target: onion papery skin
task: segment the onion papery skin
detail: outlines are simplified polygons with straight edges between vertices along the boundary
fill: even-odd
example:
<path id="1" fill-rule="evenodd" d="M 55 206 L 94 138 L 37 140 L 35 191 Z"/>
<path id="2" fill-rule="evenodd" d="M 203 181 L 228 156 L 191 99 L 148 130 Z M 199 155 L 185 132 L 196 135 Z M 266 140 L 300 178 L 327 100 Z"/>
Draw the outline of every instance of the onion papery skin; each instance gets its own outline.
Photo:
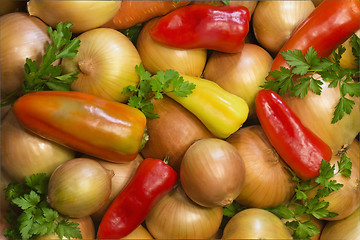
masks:
<path id="1" fill-rule="evenodd" d="M 37 173 L 46 173 L 49 177 L 57 167 L 63 163 L 74 158 L 75 154 L 73 150 L 41 137 L 23 128 L 18 121 L 11 110 L 1 122 L 1 166 L 14 181 L 23 183 L 25 176 L 30 176 Z"/>
<path id="2" fill-rule="evenodd" d="M 43 55 L 45 53 L 46 47 L 51 41 L 46 28 L 46 24 L 37 18 L 29 16 L 27 13 L 17 12 L 4 15 L 0 17 L 0 59 L 1 99 L 20 88 L 25 79 L 24 72 L 24 65 L 27 57 L 40 63 Z"/>
<path id="3" fill-rule="evenodd" d="M 223 207 L 231 204 L 234 199 L 239 195 L 243 187 L 245 180 L 245 165 L 237 149 L 225 140 L 213 138 L 204 138 L 193 143 L 186 152 L 182 160 L 180 168 L 180 181 L 185 192 L 189 198 L 198 204 L 205 207 L 215 207 L 219 206 Z"/>
<path id="4" fill-rule="evenodd" d="M 257 208 L 249 208 L 238 213 L 229 220 L 224 229 L 222 239 L 292 239 L 292 238 L 284 223 L 275 215 L 265 210 Z"/>
<path id="5" fill-rule="evenodd" d="M 292 97 L 288 95 L 282 95 L 282 97 L 291 109 L 300 119 L 302 123 L 327 144 L 328 144 L 332 151 L 333 155 L 337 155 L 349 146 L 353 141 L 359 132 L 360 130 L 360 121 L 359 98 L 346 96 L 356 102 L 350 115 L 346 114 L 343 118 L 334 124 L 331 123 L 336 104 L 337 104 L 340 98 L 340 92 L 339 87 L 333 88 L 328 88 L 328 82 L 323 82 L 321 95 L 315 95 L 312 91 L 308 91 L 308 94 L 302 99 L 299 97 Z M 322 81 L 321 77 L 316 74 L 314 78 Z"/>
<path id="6" fill-rule="evenodd" d="M 237 149 L 241 156 L 245 165 L 245 182 L 242 190 L 236 201 L 245 206 L 262 208 L 271 207 L 286 203 L 290 200 L 295 192 L 296 183 L 292 179 L 292 174 L 288 171 L 288 167 L 278 154 L 269 141 L 265 133 L 260 125 L 253 125 L 243 128 L 242 128 L 228 138 L 227 141 Z"/>
<path id="7" fill-rule="evenodd" d="M 249 118 L 256 118 L 255 107 L 255 99 L 257 92 L 262 88 L 258 87 L 264 83 L 273 62 L 273 58 L 266 50 L 259 46 L 254 44 L 246 43 L 243 49 L 240 53 L 228 54 L 230 53 L 213 52 L 209 58 L 204 71 L 204 78 L 215 82 L 220 86 L 227 91 L 244 99 L 247 103 L 249 107 Z"/>
<path id="8" fill-rule="evenodd" d="M 153 238 L 146 228 L 145 228 L 141 225 L 139 225 L 136 229 L 125 237 L 120 239 L 153 239 Z"/>
<path id="9" fill-rule="evenodd" d="M 160 200 L 147 217 L 145 221 L 147 227 L 149 231 L 155 239 L 208 239 L 215 235 L 219 228 L 222 220 L 223 214 L 221 207 L 210 208 L 206 208 L 198 205 L 189 199 L 184 192 L 180 185 L 178 187 L 170 192 Z"/>
<path id="10" fill-rule="evenodd" d="M 168 69 L 172 69 L 180 73 L 180 74 L 198 77 L 200 77 L 204 69 L 207 58 L 207 49 L 183 49 L 170 47 L 156 42 L 152 39 L 149 33 L 149 29 L 156 24 L 159 18 L 154 18 L 156 19 L 151 20 L 145 24 L 140 33 L 137 42 L 137 49 L 140 55 L 144 68 L 153 74 L 156 74 L 157 71 L 164 71 Z"/>
<path id="11" fill-rule="evenodd" d="M 139 81 L 139 77 L 134 67 L 140 64 L 141 60 L 139 55 L 135 47 L 127 37 L 118 31 L 108 28 L 99 28 L 82 33 L 78 38 L 81 42 L 77 55 L 73 58 L 64 58 L 61 65 L 65 74 L 68 73 L 78 71 L 77 79 L 71 85 L 71 89 L 74 91 L 84 92 L 90 94 L 109 100 L 124 102 L 128 100 L 129 96 L 121 93 L 126 86 L 131 85 L 136 86 Z"/>
<path id="12" fill-rule="evenodd" d="M 114 173 L 105 169 L 96 160 L 85 158 L 75 158 L 59 166 L 53 173 L 50 178 L 48 188 L 48 201 L 52 208 L 56 209 L 60 213 L 75 218 L 79 218 L 90 215 L 97 211 L 109 198 L 111 191 L 111 179 Z"/>
<path id="13" fill-rule="evenodd" d="M 81 33 L 101 26 L 113 18 L 121 6 L 121 1 L 74 1 L 52 0 L 30 0 L 27 4 L 28 11 L 30 15 L 35 16 L 39 18 L 52 27 L 55 28 L 58 23 L 68 21 L 73 24 L 71 31 L 75 33 Z"/>
<path id="14" fill-rule="evenodd" d="M 214 137 L 199 119 L 177 102 L 166 96 L 162 99 L 151 99 L 154 106 L 154 112 L 158 114 L 159 118 L 155 119 L 147 119 L 147 131 L 149 138 L 145 146 L 141 151 L 141 154 L 146 158 L 153 158 L 164 159 L 165 157 L 169 157 L 169 165 L 179 172 L 182 158 L 186 151 L 195 140 L 203 138 L 207 138 Z"/>
<path id="15" fill-rule="evenodd" d="M 253 31 L 258 42 L 267 50 L 274 55 L 280 50 L 282 46 L 287 40 L 295 29 L 315 8 L 314 4 L 311 0 L 305 1 L 289 1 L 285 0 L 283 1 L 260 1 L 256 7 L 253 16 Z"/>

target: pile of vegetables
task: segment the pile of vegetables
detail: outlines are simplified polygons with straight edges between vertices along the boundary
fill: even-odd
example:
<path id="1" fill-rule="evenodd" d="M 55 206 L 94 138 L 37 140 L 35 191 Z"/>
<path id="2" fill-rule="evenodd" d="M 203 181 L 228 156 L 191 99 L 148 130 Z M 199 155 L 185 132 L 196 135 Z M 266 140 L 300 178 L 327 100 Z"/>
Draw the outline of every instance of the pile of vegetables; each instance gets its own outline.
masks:
<path id="1" fill-rule="evenodd" d="M 0 227 L 2 239 L 281 239 L 356 239 L 360 234 L 359 138 L 360 126 L 359 96 L 360 4 L 359 0 L 281 1 L 82 1 L 38 0 L 20 1 L 4 0 L 0 18 L 1 108 L 1 162 Z"/>

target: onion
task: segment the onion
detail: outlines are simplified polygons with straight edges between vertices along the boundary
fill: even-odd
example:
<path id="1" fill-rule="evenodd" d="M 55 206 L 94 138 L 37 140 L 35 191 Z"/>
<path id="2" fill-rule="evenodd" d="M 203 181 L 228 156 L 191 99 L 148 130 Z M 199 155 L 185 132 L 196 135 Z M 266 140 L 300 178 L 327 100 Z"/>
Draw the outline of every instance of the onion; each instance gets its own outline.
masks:
<path id="1" fill-rule="evenodd" d="M 313 3 L 311 0 L 305 1 L 289 1 L 286 0 L 282 1 L 260 1 L 255 10 L 253 16 L 253 29 L 256 38 L 261 45 L 270 52 L 275 55 L 290 36 L 295 29 L 315 8 Z"/>
<path id="2" fill-rule="evenodd" d="M 75 33 L 79 33 L 102 26 L 114 17 L 121 5 L 121 1 L 74 1 L 52 0 L 30 0 L 27 4 L 29 14 L 38 17 L 46 23 L 54 28 L 60 22 L 70 21 L 73 25 L 71 31 Z"/>
<path id="3" fill-rule="evenodd" d="M 147 132 L 149 135 L 149 139 L 140 153 L 146 158 L 151 157 L 160 159 L 164 159 L 165 157 L 169 157 L 169 165 L 179 172 L 180 168 L 181 160 L 186 151 L 196 139 L 214 137 L 197 117 L 196 118 L 193 114 L 178 103 L 165 95 L 163 99 L 153 99 L 152 102 L 154 106 L 154 112 L 158 114 L 160 118 L 154 119 L 147 119 Z"/>
<path id="4" fill-rule="evenodd" d="M 13 179 L 18 182 L 23 182 L 25 176 L 30 176 L 37 173 L 46 173 L 49 177 L 56 168 L 63 163 L 73 158 L 75 154 L 73 150 L 43 138 L 24 129 L 17 120 L 12 111 L 10 111 L 1 123 L 1 163 L 2 167 L 9 175 Z"/>
<path id="5" fill-rule="evenodd" d="M 230 53 L 213 52 L 206 65 L 204 72 L 204 78 L 215 82 L 227 91 L 244 99 L 247 103 L 249 107 L 249 118 L 256 118 L 255 107 L 255 98 L 257 93 L 260 89 L 260 85 L 264 83 L 272 64 L 273 60 L 269 53 L 258 45 L 246 43 L 241 53 L 229 54 Z"/>
<path id="6" fill-rule="evenodd" d="M 10 13 L 0 17 L 0 62 L 1 66 L 0 70 L 1 88 L 1 97 L 3 98 L 20 88 L 25 79 L 24 72 L 24 65 L 27 57 L 40 63 L 47 46 L 51 41 L 46 28 L 46 24 L 37 18 L 29 16 L 27 13 L 22 13 L 18 12 L 16 13 Z"/>
<path id="7" fill-rule="evenodd" d="M 360 235 L 360 221 L 359 223 L 360 215 L 360 208 L 357 208 L 351 215 L 344 219 L 336 221 L 326 223 L 326 224 L 321 234 L 320 239 L 321 240 L 328 240 L 349 239 L 358 239 Z"/>
<path id="8" fill-rule="evenodd" d="M 139 77 L 135 70 L 135 66 L 140 64 L 141 60 L 139 55 L 135 47 L 127 37 L 118 31 L 107 28 L 99 28 L 82 33 L 78 38 L 81 42 L 77 55 L 73 58 L 67 58 L 63 60 L 61 65 L 65 73 L 79 71 L 78 78 L 71 85 L 71 90 L 83 92 L 107 99 L 121 102 L 125 102 L 129 96 L 122 94 L 123 88 L 129 85 L 137 85 L 139 81 Z"/>
<path id="9" fill-rule="evenodd" d="M 96 160 L 84 158 L 75 158 L 64 163 L 57 168 L 50 177 L 48 188 L 48 201 L 51 207 L 55 209 L 62 214 L 75 218 L 79 218 L 90 215 L 97 211 L 109 198 L 111 191 L 111 179 L 113 175 L 113 172 L 105 169 Z"/>
<path id="10" fill-rule="evenodd" d="M 23 10 L 24 6 L 25 8 L 26 3 L 25 1 L 15 0 L 3 0 L 1 1 L 0 16 L 1 16 L 6 14 Z"/>
<path id="11" fill-rule="evenodd" d="M 245 178 L 245 182 L 242 190 L 236 201 L 245 206 L 263 208 L 276 206 L 287 202 L 292 198 L 296 184 L 292 179 L 292 174 L 288 171 L 286 163 L 282 160 L 270 143 L 266 135 L 260 125 L 252 125 L 239 130 L 228 138 L 227 141 L 235 147 L 239 152 L 244 162 L 246 171 Z"/>
<path id="12" fill-rule="evenodd" d="M 250 0 L 246 1 L 243 0 L 239 1 L 230 1 L 229 5 L 239 5 L 247 7 L 249 11 L 250 15 L 252 15 L 259 1 L 254 0 Z"/>
<path id="13" fill-rule="evenodd" d="M 221 207 L 207 208 L 197 205 L 188 198 L 182 189 L 180 185 L 178 187 L 167 194 L 157 203 L 151 212 L 147 217 L 145 221 L 147 228 L 154 238 L 159 239 L 208 239 L 216 234 L 220 226 L 222 220 L 223 214 Z"/>
<path id="14" fill-rule="evenodd" d="M 334 88 L 328 88 L 328 83 L 323 82 L 321 95 L 317 95 L 310 91 L 308 93 L 302 100 L 300 97 L 289 97 L 287 94 L 282 96 L 284 100 L 300 119 L 302 123 L 326 143 L 331 147 L 333 155 L 337 155 L 349 146 L 353 141 L 359 132 L 360 130 L 360 122 L 359 99 L 358 97 L 348 97 L 356 102 L 350 115 L 345 114 L 344 118 L 334 124 L 331 124 L 331 120 L 333 116 L 334 109 L 340 98 L 340 92 L 338 87 Z M 314 78 L 322 81 L 321 77 L 316 74 Z"/>
<path id="15" fill-rule="evenodd" d="M 1 120 L 4 119 L 4 118 L 11 109 L 12 106 L 10 105 L 5 105 L 7 106 L 2 106 L 1 109 Z"/>
<path id="16" fill-rule="evenodd" d="M 158 43 L 153 40 L 152 39 L 149 33 L 149 29 L 160 19 L 156 18 L 145 24 L 141 31 L 137 41 L 137 48 L 139 52 L 141 59 L 145 69 L 154 74 L 159 70 L 164 71 L 168 69 L 173 69 L 181 74 L 199 77 L 202 73 L 206 62 L 207 56 L 207 49 L 182 49 L 170 47 Z"/>
<path id="17" fill-rule="evenodd" d="M 233 216 L 225 226 L 223 234 L 222 239 L 292 239 L 292 238 L 284 223 L 275 215 L 265 210 L 256 208 L 251 208 L 242 211 Z"/>
<path id="18" fill-rule="evenodd" d="M 126 185 L 143 159 L 139 153 L 138 155 L 133 161 L 125 163 L 115 163 L 101 160 L 97 160 L 104 168 L 110 171 L 113 171 L 114 175 L 111 180 L 111 193 L 105 204 L 101 208 L 91 215 L 95 222 L 100 222 L 107 209 L 111 203 Z"/>
<path id="19" fill-rule="evenodd" d="M 230 205 L 235 198 L 239 195 L 243 187 L 245 180 L 245 165 L 239 153 L 236 148 L 224 140 L 213 138 L 205 138 L 197 141 L 190 146 L 186 152 L 182 160 L 180 170 L 180 180 L 184 190 L 188 197 L 200 205 L 207 207 L 225 206 Z"/>
<path id="20" fill-rule="evenodd" d="M 125 237 L 121 239 L 153 239 L 153 238 L 149 232 L 141 225 L 140 224 L 137 228 Z"/>

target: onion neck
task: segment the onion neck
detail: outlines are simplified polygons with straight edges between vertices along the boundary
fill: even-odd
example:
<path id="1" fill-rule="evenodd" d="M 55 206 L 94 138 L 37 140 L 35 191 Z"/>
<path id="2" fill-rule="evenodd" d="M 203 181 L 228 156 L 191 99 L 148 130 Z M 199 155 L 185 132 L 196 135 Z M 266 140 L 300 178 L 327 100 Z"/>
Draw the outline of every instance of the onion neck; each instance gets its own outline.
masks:
<path id="1" fill-rule="evenodd" d="M 78 62 L 78 66 L 81 72 L 86 75 L 92 75 L 93 72 L 95 72 L 95 63 L 94 65 L 93 60 L 89 59 L 85 59 L 83 60 L 82 60 Z"/>

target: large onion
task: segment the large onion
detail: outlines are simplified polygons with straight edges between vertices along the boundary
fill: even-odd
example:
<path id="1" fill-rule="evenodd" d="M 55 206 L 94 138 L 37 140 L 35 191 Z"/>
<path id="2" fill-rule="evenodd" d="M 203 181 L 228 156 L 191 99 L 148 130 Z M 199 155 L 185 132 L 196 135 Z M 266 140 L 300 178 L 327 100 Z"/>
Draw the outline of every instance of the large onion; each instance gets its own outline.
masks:
<path id="1" fill-rule="evenodd" d="M 153 239 L 153 238 L 149 232 L 141 225 L 140 224 L 137 228 L 125 237 L 121 239 Z"/>
<path id="2" fill-rule="evenodd" d="M 74 1 L 52 0 L 30 0 L 28 3 L 28 10 L 29 14 L 38 17 L 50 26 L 55 27 L 60 22 L 70 21 L 74 25 L 71 30 L 74 32 L 79 33 L 102 26 L 104 24 L 114 17 L 121 5 L 121 1 Z"/>
<path id="3" fill-rule="evenodd" d="M 253 15 L 253 28 L 255 36 L 259 43 L 266 49 L 273 54 L 276 54 L 287 40 L 295 29 L 315 8 L 313 3 L 311 0 L 303 1 L 289 1 L 285 0 L 281 1 L 259 1 L 258 5 L 257 5 Z"/>
<path id="4" fill-rule="evenodd" d="M 246 171 L 245 176 L 245 181 L 244 186 L 240 194 L 236 199 L 236 201 L 243 205 L 251 207 L 259 207 L 259 208 L 276 206 L 287 202 L 292 198 L 296 184 L 292 179 L 292 175 L 287 168 L 286 164 L 280 157 L 270 143 L 263 130 L 260 125 L 255 125 L 243 128 L 242 128 L 228 138 L 227 142 L 231 143 L 239 152 L 244 162 Z"/>
<path id="5" fill-rule="evenodd" d="M 170 192 L 161 199 L 153 209 L 146 219 L 145 222 L 148 229 L 154 238 L 159 239 L 208 239 L 214 236 L 217 232 L 220 226 L 222 220 L 223 214 L 221 207 L 207 208 L 197 205 L 189 199 L 183 191 L 180 185 L 178 187 Z"/>
<path id="6" fill-rule="evenodd" d="M 25 176 L 30 176 L 37 173 L 46 173 L 49 177 L 56 168 L 63 163 L 73 158 L 75 154 L 74 151 L 69 149 L 54 142 L 47 140 L 24 129 L 17 120 L 12 111 L 10 111 L 1 123 L 1 161 L 2 167 L 15 181 L 22 182 Z"/>
<path id="7" fill-rule="evenodd" d="M 260 85 L 264 83 L 272 64 L 273 59 L 267 51 L 258 45 L 246 43 L 241 53 L 230 54 L 218 52 L 213 52 L 210 57 L 206 65 L 204 72 L 204 78 L 215 82 L 220 86 L 229 92 L 234 94 L 244 99 L 247 103 L 249 107 L 249 117 L 253 118 L 256 116 L 255 111 L 255 98 L 257 93 L 260 89 Z"/>
<path id="8" fill-rule="evenodd" d="M 121 33 L 113 29 L 107 28 L 98 28 L 81 34 L 78 38 L 81 42 L 77 55 L 73 58 L 67 58 L 63 60 L 61 65 L 65 73 L 76 71 L 80 72 L 77 77 L 79 78 L 70 85 L 72 90 L 88 93 L 100 97 L 110 100 L 124 102 L 130 97 L 121 93 L 124 87 L 131 85 L 137 85 L 139 81 L 139 77 L 135 70 L 135 66 L 140 64 L 141 60 L 139 55 L 135 47 L 127 37 Z"/>
<path id="9" fill-rule="evenodd" d="M 225 206 L 230 205 L 235 198 L 239 195 L 243 187 L 245 179 L 245 165 L 237 149 L 225 140 L 213 138 L 205 138 L 197 141 L 190 146 L 186 152 L 182 160 L 180 170 L 180 180 L 184 190 L 188 197 L 200 205 L 207 207 Z"/>

